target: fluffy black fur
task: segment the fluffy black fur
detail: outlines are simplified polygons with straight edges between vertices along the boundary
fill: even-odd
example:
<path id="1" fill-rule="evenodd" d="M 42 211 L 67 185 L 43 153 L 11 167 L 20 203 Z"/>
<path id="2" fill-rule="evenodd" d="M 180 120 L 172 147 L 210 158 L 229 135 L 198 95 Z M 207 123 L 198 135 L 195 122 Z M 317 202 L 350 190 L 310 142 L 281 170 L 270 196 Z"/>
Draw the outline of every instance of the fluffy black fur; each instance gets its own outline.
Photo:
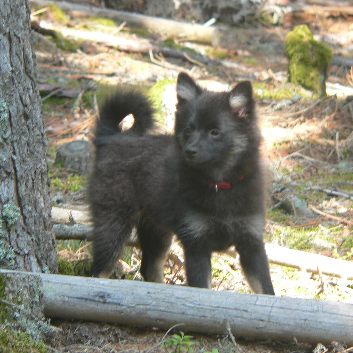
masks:
<path id="1" fill-rule="evenodd" d="M 174 136 L 155 136 L 146 134 L 153 123 L 151 106 L 144 96 L 135 92 L 119 91 L 109 99 L 102 108 L 96 131 L 96 161 L 89 185 L 89 195 L 94 224 L 93 261 L 93 275 L 100 276 L 111 272 L 125 242 L 129 239 L 132 229 L 136 227 L 142 251 L 141 273 L 146 281 L 163 282 L 163 264 L 172 240 L 172 234 L 176 234 L 184 249 L 188 285 L 200 287 L 210 287 L 211 275 L 211 252 L 224 250 L 234 244 L 239 254 L 241 265 L 251 287 L 256 293 L 274 294 L 263 241 L 264 209 L 263 182 L 259 154 L 260 135 L 257 127 L 251 83 L 241 82 L 228 92 L 212 92 L 202 89 L 186 73 L 180 73 L 177 82 L 177 106 Z M 119 133 L 118 125 L 127 114 L 134 114 L 135 125 L 126 133 Z"/>

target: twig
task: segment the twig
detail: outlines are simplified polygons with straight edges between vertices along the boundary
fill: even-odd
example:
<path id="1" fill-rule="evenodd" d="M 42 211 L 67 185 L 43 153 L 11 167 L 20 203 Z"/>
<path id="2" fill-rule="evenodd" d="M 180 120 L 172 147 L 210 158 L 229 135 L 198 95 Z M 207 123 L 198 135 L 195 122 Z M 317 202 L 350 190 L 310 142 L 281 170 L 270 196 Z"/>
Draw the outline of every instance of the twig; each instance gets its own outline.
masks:
<path id="1" fill-rule="evenodd" d="M 353 352 L 353 347 L 351 347 L 349 348 L 339 352 L 340 353 L 346 353 Z"/>
<path id="2" fill-rule="evenodd" d="M 165 68 L 170 69 L 172 68 L 172 65 L 166 63 L 161 61 L 162 60 L 159 60 L 154 57 L 153 51 L 151 48 L 149 51 L 149 55 L 151 62 L 157 65 Z"/>
<path id="3" fill-rule="evenodd" d="M 143 353 L 147 353 L 151 352 L 157 348 L 162 345 L 165 339 L 171 331 L 177 327 L 181 326 L 185 326 L 184 325 L 183 323 L 178 323 L 169 328 L 160 341 L 160 342 L 151 348 L 147 350 L 142 351 Z"/>
<path id="4" fill-rule="evenodd" d="M 323 165 L 327 165 L 327 162 L 321 161 L 308 156 L 302 154 L 298 152 L 295 152 L 286 157 L 286 160 L 288 156 L 289 158 L 294 157 L 298 157 L 306 160 L 312 163 L 317 163 Z"/>
<path id="5" fill-rule="evenodd" d="M 325 217 L 329 219 L 337 221 L 341 223 L 346 224 L 350 226 L 353 226 L 353 222 L 350 221 L 340 217 L 325 213 L 325 212 L 319 210 L 313 206 L 310 205 L 309 208 L 316 213 Z"/>
<path id="6" fill-rule="evenodd" d="M 238 345 L 232 332 L 230 326 L 229 322 L 227 320 L 226 324 L 226 328 L 229 336 L 236 350 L 236 353 L 243 353 L 243 351 L 239 345 Z"/>
<path id="7" fill-rule="evenodd" d="M 204 64 L 200 62 L 195 59 L 191 58 L 188 54 L 184 53 L 183 54 L 184 58 L 185 58 L 191 63 L 201 67 L 205 67 L 205 65 Z"/>
<path id="8" fill-rule="evenodd" d="M 292 113 L 287 115 L 286 118 L 290 118 L 295 117 L 299 115 L 301 115 L 309 111 L 324 101 L 330 98 L 331 97 L 325 97 L 320 99 L 308 107 L 299 111 L 295 112 Z"/>
<path id="9" fill-rule="evenodd" d="M 306 188 L 306 190 L 310 190 L 323 192 L 330 196 L 336 196 L 351 199 L 349 200 L 353 200 L 353 195 L 339 191 L 334 190 L 330 189 L 323 188 L 316 186 L 310 186 Z"/>
<path id="10" fill-rule="evenodd" d="M 42 103 L 46 100 L 53 96 L 62 90 L 62 87 L 58 87 L 60 88 L 57 88 L 50 92 L 49 94 L 42 98 Z"/>
<path id="11" fill-rule="evenodd" d="M 39 10 L 31 12 L 31 16 L 36 16 L 45 12 L 48 11 L 48 7 L 46 7 L 39 9 Z"/>
<path id="12" fill-rule="evenodd" d="M 339 161 L 341 160 L 341 155 L 339 147 L 339 131 L 337 131 L 335 137 L 335 148 L 338 162 Z"/>
<path id="13" fill-rule="evenodd" d="M 85 87 L 84 89 L 81 90 L 77 96 L 74 103 L 72 107 L 72 111 L 74 115 L 78 114 L 78 110 L 79 111 L 82 99 L 83 96 L 86 91 Z"/>

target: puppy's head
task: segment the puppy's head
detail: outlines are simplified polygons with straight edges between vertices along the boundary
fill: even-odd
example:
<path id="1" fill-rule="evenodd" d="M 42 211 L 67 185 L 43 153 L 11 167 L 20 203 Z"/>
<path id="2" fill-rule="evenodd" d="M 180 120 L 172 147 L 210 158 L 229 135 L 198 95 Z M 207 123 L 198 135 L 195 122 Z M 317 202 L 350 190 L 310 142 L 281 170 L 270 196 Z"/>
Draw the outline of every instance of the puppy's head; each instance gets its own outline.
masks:
<path id="1" fill-rule="evenodd" d="M 226 163 L 236 164 L 240 157 L 249 147 L 253 142 L 256 129 L 256 121 L 254 110 L 254 103 L 251 84 L 247 81 L 240 82 L 234 88 L 227 92 L 211 92 L 201 88 L 192 78 L 185 73 L 180 73 L 177 82 L 177 106 L 175 124 L 175 132 L 179 148 L 186 163 L 193 167 L 220 167 Z"/>

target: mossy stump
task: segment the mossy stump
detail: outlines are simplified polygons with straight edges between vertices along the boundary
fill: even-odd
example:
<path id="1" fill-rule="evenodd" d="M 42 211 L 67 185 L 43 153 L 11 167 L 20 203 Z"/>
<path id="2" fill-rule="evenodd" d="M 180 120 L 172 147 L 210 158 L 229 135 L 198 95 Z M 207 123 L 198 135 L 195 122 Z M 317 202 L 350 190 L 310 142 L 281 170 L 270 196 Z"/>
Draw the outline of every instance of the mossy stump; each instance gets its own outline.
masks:
<path id="1" fill-rule="evenodd" d="M 285 50 L 289 60 L 289 64 L 288 68 L 289 74 L 289 81 L 298 84 L 307 89 L 312 91 L 318 95 L 322 96 L 326 96 L 326 80 L 328 67 L 332 59 L 332 50 L 326 45 L 315 40 L 312 33 L 307 25 L 300 25 L 295 27 L 292 31 L 288 33 L 285 42 Z"/>

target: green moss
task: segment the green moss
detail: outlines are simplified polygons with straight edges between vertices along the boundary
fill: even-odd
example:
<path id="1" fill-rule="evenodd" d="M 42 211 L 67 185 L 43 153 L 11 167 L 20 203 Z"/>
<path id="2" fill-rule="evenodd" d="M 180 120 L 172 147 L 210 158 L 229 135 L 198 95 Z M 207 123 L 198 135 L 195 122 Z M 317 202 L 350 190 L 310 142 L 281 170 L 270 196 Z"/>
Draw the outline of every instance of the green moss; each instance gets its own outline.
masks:
<path id="1" fill-rule="evenodd" d="M 305 98 L 309 98 L 313 95 L 299 85 L 292 83 L 286 83 L 274 86 L 273 84 L 269 84 L 264 82 L 254 82 L 253 84 L 255 97 L 259 99 L 276 100 L 293 99 L 293 97 L 298 96 Z"/>
<path id="2" fill-rule="evenodd" d="M 254 57 L 250 57 L 250 56 L 248 57 L 243 57 L 242 60 L 246 65 L 253 66 L 258 65 L 258 60 Z"/>
<path id="3" fill-rule="evenodd" d="M 221 48 L 215 48 L 211 47 L 206 50 L 206 52 L 207 56 L 213 59 L 223 60 L 228 59 L 232 56 L 228 50 Z"/>
<path id="4" fill-rule="evenodd" d="M 286 213 L 279 209 L 272 209 L 274 210 L 269 210 L 267 213 L 267 218 L 274 222 L 286 225 L 290 224 L 291 220 L 292 220 L 292 216 Z"/>
<path id="5" fill-rule="evenodd" d="M 43 101 L 43 112 L 48 113 L 52 113 L 54 109 L 54 111 L 59 111 L 65 108 L 63 107 L 67 104 L 68 100 L 67 98 L 59 97 L 52 96 Z"/>
<path id="6" fill-rule="evenodd" d="M 82 41 L 79 41 L 65 38 L 61 33 L 57 32 L 56 33 L 52 38 L 57 47 L 64 51 L 69 52 L 76 52 L 79 48 Z"/>
<path id="7" fill-rule="evenodd" d="M 154 36 L 146 29 L 141 27 L 135 27 L 131 28 L 131 26 L 128 30 L 129 33 L 135 34 L 140 37 L 146 38 L 150 38 Z"/>
<path id="8" fill-rule="evenodd" d="M 5 279 L 3 275 L 0 275 L 0 320 L 0 324 L 7 322 L 9 316 L 8 309 L 7 305 L 3 302 L 1 300 L 6 298 L 5 297 L 6 293 L 5 292 Z"/>
<path id="9" fill-rule="evenodd" d="M 313 237 L 317 231 L 317 227 L 313 229 L 314 228 L 305 229 L 307 228 L 297 228 L 288 226 L 279 227 L 275 228 L 271 235 L 269 237 L 271 242 L 274 242 L 292 249 L 303 250 L 310 250 L 313 246 L 313 242 L 312 244 Z"/>
<path id="10" fill-rule="evenodd" d="M 117 23 L 113 20 L 107 18 L 93 17 L 89 17 L 88 20 L 88 22 L 94 25 L 98 25 L 112 28 L 116 28 L 117 27 Z"/>
<path id="11" fill-rule="evenodd" d="M 19 208 L 15 205 L 10 203 L 8 203 L 3 206 L 2 215 L 2 219 L 10 226 L 11 226 L 15 225 L 20 216 L 20 212 Z"/>
<path id="12" fill-rule="evenodd" d="M 176 81 L 171 79 L 165 79 L 157 82 L 148 90 L 147 94 L 154 106 L 156 112 L 155 116 L 157 121 L 164 126 L 165 122 L 165 113 L 163 110 L 163 96 L 167 87 L 176 83 Z"/>
<path id="13" fill-rule="evenodd" d="M 77 261 L 69 261 L 65 259 L 59 257 L 58 262 L 58 273 L 63 275 L 90 276 L 91 274 L 91 262 L 86 259 Z"/>
<path id="14" fill-rule="evenodd" d="M 177 43 L 172 39 L 171 40 L 170 38 L 163 41 L 164 46 L 168 47 L 166 48 L 174 49 L 180 51 L 184 51 L 182 52 L 188 53 L 192 55 L 193 54 L 197 55 L 197 52 L 194 50 L 185 46 L 181 45 Z"/>
<path id="15" fill-rule="evenodd" d="M 10 269 L 14 269 L 16 256 L 13 250 L 8 244 L 5 240 L 0 237 L 0 267 L 2 267 Z"/>
<path id="16" fill-rule="evenodd" d="M 15 331 L 5 327 L 0 327 L 0 352 L 13 353 L 47 353 L 48 351 L 44 343 L 39 341 L 39 342 L 35 341 L 27 334 L 19 331 Z"/>
<path id="17" fill-rule="evenodd" d="M 6 235 L 7 235 L 7 231 L 5 229 L 6 225 L 9 229 L 10 228 L 15 225 L 18 220 L 20 216 L 20 210 L 16 205 L 9 203 L 4 204 L 2 211 L 0 215 L 0 267 L 10 268 L 10 269 L 14 267 L 15 263 L 16 256 L 12 248 L 8 243 Z"/>
<path id="18" fill-rule="evenodd" d="M 85 187 L 87 179 L 83 176 L 71 174 L 70 175 L 61 177 L 51 177 L 50 181 L 51 183 L 51 187 L 59 191 L 64 192 L 76 192 L 80 190 Z M 55 163 L 56 167 L 60 167 L 60 163 Z"/>
<path id="19" fill-rule="evenodd" d="M 327 70 L 332 58 L 332 50 L 326 45 L 315 40 L 312 33 L 307 25 L 299 25 L 287 34 L 285 41 L 285 51 L 289 59 L 289 64 L 288 68 L 289 74 L 289 79 L 291 82 L 299 84 L 305 88 L 310 90 L 322 96 L 326 94 L 325 82 L 327 74 Z"/>
<path id="20" fill-rule="evenodd" d="M 0 99 L 0 142 L 7 139 L 10 135 L 11 131 L 10 130 L 8 115 L 8 107 L 5 101 L 4 101 Z"/>
<path id="21" fill-rule="evenodd" d="M 69 18 L 65 13 L 58 5 L 54 4 L 49 4 L 48 6 L 50 13 L 52 19 L 57 22 L 65 25 L 69 22 Z"/>
<path id="22" fill-rule="evenodd" d="M 58 240 L 57 243 L 57 251 L 66 250 L 74 252 L 78 251 L 80 248 L 86 244 L 84 241 L 78 240 Z"/>

